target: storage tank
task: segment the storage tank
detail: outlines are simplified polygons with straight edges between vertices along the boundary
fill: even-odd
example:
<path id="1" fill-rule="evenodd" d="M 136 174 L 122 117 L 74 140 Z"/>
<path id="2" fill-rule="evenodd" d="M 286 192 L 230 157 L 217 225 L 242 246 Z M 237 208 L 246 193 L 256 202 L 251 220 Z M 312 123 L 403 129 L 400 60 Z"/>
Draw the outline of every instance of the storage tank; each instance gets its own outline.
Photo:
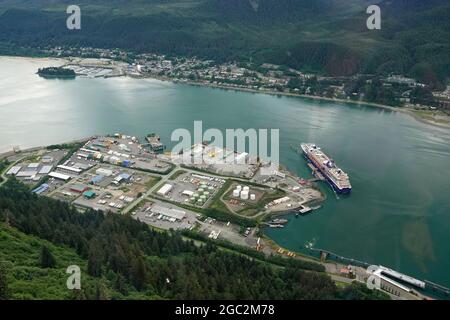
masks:
<path id="1" fill-rule="evenodd" d="M 242 186 L 240 185 L 239 185 L 235 188 L 240 191 L 242 190 Z"/>
<path id="2" fill-rule="evenodd" d="M 250 198 L 251 200 L 255 200 L 256 199 L 256 195 L 254 194 L 250 194 Z"/>
<path id="3" fill-rule="evenodd" d="M 240 190 L 236 189 L 234 190 L 233 191 L 233 197 L 239 197 L 240 195 Z"/>
<path id="4" fill-rule="evenodd" d="M 249 187 L 248 186 L 244 186 L 243 189 L 243 190 L 248 192 L 249 191 Z"/>
<path id="5" fill-rule="evenodd" d="M 247 200 L 249 196 L 249 195 L 248 191 L 245 191 L 243 190 L 240 195 L 242 200 Z"/>

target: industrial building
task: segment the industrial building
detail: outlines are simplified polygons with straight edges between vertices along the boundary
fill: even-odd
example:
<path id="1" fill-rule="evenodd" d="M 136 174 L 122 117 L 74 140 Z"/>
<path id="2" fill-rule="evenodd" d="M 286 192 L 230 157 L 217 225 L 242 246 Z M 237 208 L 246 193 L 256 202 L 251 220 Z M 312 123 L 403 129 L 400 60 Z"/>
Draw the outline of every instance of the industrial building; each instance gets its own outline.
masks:
<path id="1" fill-rule="evenodd" d="M 115 184 L 119 184 L 124 181 L 129 182 L 132 176 L 130 174 L 126 173 L 122 173 L 115 177 L 115 178 L 113 182 Z"/>
<path id="2" fill-rule="evenodd" d="M 42 162 L 43 163 L 48 164 L 53 162 L 54 160 L 54 158 L 50 156 L 43 156 L 41 160 Z"/>
<path id="3" fill-rule="evenodd" d="M 67 175 L 56 172 L 52 172 L 49 174 L 49 178 L 50 177 L 61 180 L 66 181 L 70 179 L 71 177 Z"/>
<path id="4" fill-rule="evenodd" d="M 6 174 L 9 175 L 17 175 L 21 169 L 23 167 L 19 166 L 12 166 L 14 167 L 10 168 Z"/>
<path id="5" fill-rule="evenodd" d="M 98 175 L 102 175 L 106 177 L 108 177 L 112 175 L 113 173 L 113 171 L 108 169 L 102 168 L 100 168 L 96 170 L 96 174 Z"/>
<path id="6" fill-rule="evenodd" d="M 155 205 L 151 210 L 151 212 L 161 216 L 158 218 L 162 218 L 164 217 L 174 222 L 176 221 L 180 221 L 185 218 L 186 214 L 186 212 L 182 210 L 174 209 L 161 206 L 157 205 Z"/>
<path id="7" fill-rule="evenodd" d="M 28 177 L 32 177 L 37 175 L 38 171 L 34 170 L 27 170 L 23 171 L 23 170 L 19 172 L 16 175 L 16 177 L 20 177 L 24 178 Z"/>
<path id="8" fill-rule="evenodd" d="M 86 191 L 83 194 L 84 197 L 88 199 L 92 199 L 95 198 L 96 194 L 94 191 L 90 190 Z"/>
<path id="9" fill-rule="evenodd" d="M 89 189 L 87 186 L 79 184 L 74 184 L 70 186 L 70 190 L 77 193 L 83 193 Z"/>
<path id="10" fill-rule="evenodd" d="M 59 170 L 66 173 L 77 174 L 79 174 L 83 171 L 81 169 L 73 167 L 71 167 L 63 165 L 58 165 L 57 168 Z"/>
<path id="11" fill-rule="evenodd" d="M 182 195 L 187 195 L 185 196 L 192 197 L 194 194 L 194 192 L 189 190 L 184 190 L 182 193 Z"/>
<path id="12" fill-rule="evenodd" d="M 106 177 L 100 174 L 98 175 L 97 175 L 91 179 L 90 183 L 94 185 L 95 185 L 101 182 Z"/>
<path id="13" fill-rule="evenodd" d="M 166 184 L 156 192 L 158 193 L 156 194 L 164 196 L 166 195 L 172 190 L 173 186 L 170 184 Z"/>
<path id="14" fill-rule="evenodd" d="M 30 163 L 28 166 L 28 168 L 33 169 L 35 169 L 39 167 L 39 163 Z"/>
<path id="15" fill-rule="evenodd" d="M 37 188 L 33 190 L 32 189 L 32 193 L 34 193 L 38 195 L 40 195 L 41 194 L 49 189 L 49 185 L 45 183 L 43 184 Z"/>
<path id="16" fill-rule="evenodd" d="M 54 166 L 48 165 L 43 166 L 39 171 L 39 174 L 49 174 L 51 171 L 53 167 Z"/>

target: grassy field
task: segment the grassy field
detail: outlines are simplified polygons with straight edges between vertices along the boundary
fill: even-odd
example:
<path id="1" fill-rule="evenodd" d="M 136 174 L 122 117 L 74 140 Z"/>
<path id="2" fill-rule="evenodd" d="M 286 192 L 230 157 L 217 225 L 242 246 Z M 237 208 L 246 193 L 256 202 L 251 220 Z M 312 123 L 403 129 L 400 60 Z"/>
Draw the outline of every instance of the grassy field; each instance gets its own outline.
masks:
<path id="1" fill-rule="evenodd" d="M 169 180 L 173 180 L 171 181 L 175 180 L 181 175 L 187 171 L 184 170 L 178 170 L 174 172 L 168 179 Z"/>

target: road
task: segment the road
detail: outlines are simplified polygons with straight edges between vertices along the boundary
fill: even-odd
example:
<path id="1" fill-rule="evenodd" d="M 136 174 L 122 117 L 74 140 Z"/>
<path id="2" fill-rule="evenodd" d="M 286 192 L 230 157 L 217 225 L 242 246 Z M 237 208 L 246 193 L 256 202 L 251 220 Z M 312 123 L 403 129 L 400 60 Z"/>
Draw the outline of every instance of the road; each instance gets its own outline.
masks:
<path id="1" fill-rule="evenodd" d="M 25 157 L 21 157 L 4 170 L 1 175 L 2 179 L 2 182 L 0 182 L 0 187 L 4 184 L 5 184 L 8 179 L 6 175 L 7 172 L 14 166 L 18 163 L 22 161 L 24 158 Z"/>

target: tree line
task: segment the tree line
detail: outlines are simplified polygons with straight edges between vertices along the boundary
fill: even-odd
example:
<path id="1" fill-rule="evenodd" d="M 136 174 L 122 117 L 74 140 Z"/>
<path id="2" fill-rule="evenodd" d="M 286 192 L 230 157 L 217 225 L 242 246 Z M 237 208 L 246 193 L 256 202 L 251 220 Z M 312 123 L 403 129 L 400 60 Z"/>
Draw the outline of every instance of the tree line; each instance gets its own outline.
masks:
<path id="1" fill-rule="evenodd" d="M 359 286 L 350 286 L 344 289 L 338 288 L 329 277 L 319 272 L 305 271 L 301 265 L 292 264 L 282 268 L 276 267 L 269 263 L 254 260 L 242 255 L 220 250 L 216 245 L 209 243 L 199 245 L 192 240 L 184 240 L 179 232 L 161 232 L 152 230 L 146 225 L 127 216 L 90 211 L 81 213 L 67 203 L 31 194 L 27 188 L 15 179 L 10 179 L 0 190 L 0 221 L 26 234 L 33 235 L 60 246 L 66 246 L 74 249 L 80 257 L 87 260 L 87 272 L 90 277 L 108 280 L 97 287 L 96 292 L 90 294 L 81 290 L 73 298 L 103 298 L 102 286 L 110 286 L 121 294 L 123 298 L 132 298 L 131 292 L 138 292 L 147 298 L 188 299 L 318 299 L 377 298 L 378 295 Z M 54 267 L 56 262 L 47 249 L 42 248 L 40 264 L 46 267 Z M 0 280 L 5 278 L 0 273 Z M 7 286 L 0 283 L 0 288 Z"/>

